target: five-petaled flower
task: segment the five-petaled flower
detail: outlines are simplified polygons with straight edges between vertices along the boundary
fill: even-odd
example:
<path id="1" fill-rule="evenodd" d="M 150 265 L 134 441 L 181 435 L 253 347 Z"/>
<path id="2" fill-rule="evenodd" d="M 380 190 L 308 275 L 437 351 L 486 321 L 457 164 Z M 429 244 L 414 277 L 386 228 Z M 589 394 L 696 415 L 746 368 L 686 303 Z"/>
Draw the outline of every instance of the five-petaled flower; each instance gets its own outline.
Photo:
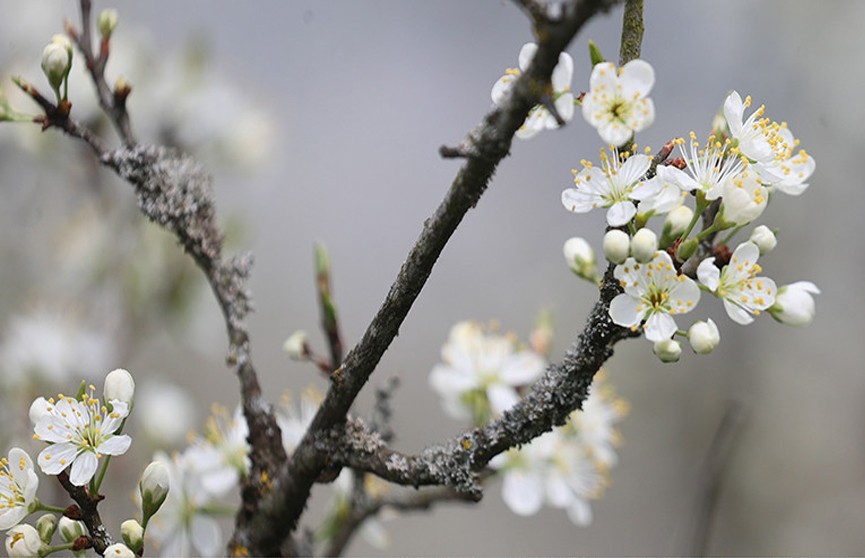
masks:
<path id="1" fill-rule="evenodd" d="M 127 403 L 117 400 L 110 401 L 111 410 L 92 394 L 96 389 L 90 385 L 90 393 L 83 393 L 81 401 L 59 394 L 57 401 L 49 400 L 51 404 L 35 426 L 35 438 L 50 443 L 40 453 L 37 460 L 42 471 L 49 475 L 57 475 L 70 466 L 69 479 L 73 485 L 82 486 L 91 480 L 97 469 L 99 459 L 104 455 L 120 455 L 126 452 L 132 441 L 128 435 L 115 434 L 128 414 Z"/>
<path id="2" fill-rule="evenodd" d="M 646 128 L 654 122 L 655 112 L 653 102 L 648 96 L 654 84 L 655 79 L 654 70 L 648 62 L 639 59 L 628 62 L 618 71 L 613 63 L 606 62 L 595 64 L 590 79 L 590 90 L 582 99 L 582 110 L 585 120 L 598 129 L 599 135 L 606 144 L 620 146 L 626 143 L 633 134 Z"/>
<path id="3" fill-rule="evenodd" d="M 641 265 L 633 258 L 628 258 L 624 263 L 615 268 L 614 275 L 620 282 L 625 292 L 615 297 L 611 302 L 609 312 L 614 323 L 625 327 L 636 328 L 643 320 L 646 337 L 649 341 L 658 342 L 671 338 L 677 331 L 674 315 L 690 312 L 696 305 L 700 297 L 699 287 L 691 278 L 677 272 L 669 255 L 663 251 L 659 251 L 651 262 Z"/>
<path id="4" fill-rule="evenodd" d="M 570 211 L 577 213 L 584 213 L 598 207 L 608 208 L 606 218 L 609 225 L 615 227 L 621 226 L 629 222 L 638 213 L 634 202 L 647 199 L 657 195 L 663 187 L 663 183 L 655 181 L 642 181 L 651 164 L 651 160 L 648 156 L 640 154 L 632 155 L 622 163 L 617 149 L 613 149 L 611 157 L 605 150 L 601 149 L 601 168 L 596 167 L 589 161 L 580 161 L 584 168 L 578 172 L 573 170 L 575 187 L 564 190 L 561 197 L 563 206 Z"/>
<path id="5" fill-rule="evenodd" d="M 704 259 L 698 267 L 697 274 L 700 282 L 721 299 L 730 318 L 740 324 L 745 325 L 753 322 L 753 316 L 774 305 L 776 294 L 776 284 L 771 278 L 757 276 L 763 270 L 757 263 L 759 256 L 759 248 L 753 243 L 749 241 L 739 245 L 733 253 L 730 262 L 720 271 L 715 264 L 714 257 Z"/>
<path id="6" fill-rule="evenodd" d="M 560 53 L 559 61 L 552 74 L 552 100 L 559 115 L 566 123 L 572 120 L 574 112 L 574 97 L 570 88 L 573 72 L 573 59 L 566 53 Z M 535 43 L 526 43 L 521 49 L 519 56 L 519 67 L 506 70 L 505 74 L 495 83 L 491 92 L 492 101 L 496 105 L 500 105 L 510 92 L 517 77 L 528 68 L 538 48 Z M 515 135 L 522 139 L 528 139 L 545 129 L 554 129 L 559 127 L 559 123 L 545 106 L 537 105 L 532 108 L 524 122 Z"/>
<path id="7" fill-rule="evenodd" d="M 35 472 L 31 458 L 24 450 L 14 447 L 9 451 L 8 458 L 0 458 L 0 529 L 5 530 L 10 528 L 17 524 L 32 511 L 35 506 L 35 496 L 38 485 L 38 477 Z"/>

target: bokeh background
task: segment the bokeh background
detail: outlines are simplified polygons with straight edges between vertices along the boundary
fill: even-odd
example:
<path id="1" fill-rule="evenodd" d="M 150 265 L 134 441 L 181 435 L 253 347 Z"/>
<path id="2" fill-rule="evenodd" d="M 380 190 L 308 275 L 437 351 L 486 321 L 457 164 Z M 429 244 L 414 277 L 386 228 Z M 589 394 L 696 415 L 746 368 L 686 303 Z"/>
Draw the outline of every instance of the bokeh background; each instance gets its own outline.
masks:
<path id="1" fill-rule="evenodd" d="M 607 365 L 612 383 L 632 404 L 611 488 L 594 506 L 594 524 L 580 529 L 553 508 L 526 519 L 508 512 L 494 483 L 479 506 L 450 505 L 385 522 L 391 542 L 382 552 L 358 537 L 348 552 L 360 555 L 675 555 L 689 552 L 703 458 L 731 399 L 744 405 L 710 531 L 708 553 L 728 555 L 860 555 L 865 553 L 865 361 L 862 218 L 865 202 L 859 145 L 865 118 L 863 63 L 865 4 L 856 0 L 823 2 L 647 2 L 643 55 L 656 69 L 656 123 L 637 139 L 653 147 L 693 130 L 702 135 L 730 89 L 751 95 L 774 119 L 786 121 L 818 164 L 809 189 L 799 198 L 778 195 L 760 221 L 780 230 L 778 248 L 760 263 L 779 284 L 811 279 L 821 288 L 816 318 L 808 329 L 789 328 L 763 316 L 747 328 L 732 323 L 713 299 L 700 306 L 721 327 L 722 345 L 708 357 L 685 354 L 677 365 L 661 365 L 644 339 L 623 342 Z M 303 328 L 322 352 L 312 268 L 312 242 L 325 242 L 331 254 L 335 293 L 348 346 L 361 336 L 426 218 L 446 191 L 460 163 L 439 158 L 438 146 L 458 143 L 490 107 L 489 89 L 532 36 L 524 14 L 505 1 L 186 2 L 96 3 L 119 8 L 121 19 L 108 77 L 124 76 L 135 86 L 129 105 L 138 139 L 183 144 L 213 170 L 218 207 L 233 250 L 252 250 L 257 260 L 250 284 L 257 307 L 250 320 L 255 360 L 267 393 L 300 392 L 309 384 L 325 385 L 311 366 L 289 361 L 280 348 L 288 334 Z M 213 401 L 230 408 L 237 403 L 237 382 L 223 362 L 226 343 L 216 304 L 170 241 L 137 215 L 130 189 L 88 161 L 86 150 L 65 138 L 21 125 L 0 125 L 0 321 L 7 396 L 22 383 L 11 370 L 31 354 L 62 354 L 97 382 L 111 367 L 128 367 L 140 383 L 177 384 L 194 398 L 185 408 L 197 424 Z M 578 118 L 569 126 L 514 145 L 486 194 L 457 231 L 372 382 L 399 376 L 394 422 L 398 448 L 412 452 L 459 432 L 463 426 L 445 417 L 426 380 L 452 324 L 463 319 L 495 320 L 526 339 L 539 309 L 552 309 L 556 328 L 554 358 L 570 344 L 595 300 L 594 288 L 574 278 L 562 261 L 561 245 L 569 236 L 583 236 L 600 249 L 604 213 L 577 216 L 562 209 L 559 198 L 581 158 L 596 159 L 601 143 L 594 130 Z M 41 85 L 40 52 L 65 17 L 78 20 L 75 2 L 1 2 L 0 63 L 4 91 L 19 110 L 32 110 L 6 79 L 17 73 Z M 622 7 L 594 19 L 568 48 L 575 60 L 574 90 L 588 88 L 588 38 L 616 60 Z M 80 117 L 96 117 L 88 84 L 79 79 L 72 100 Z M 3 442 L 10 445 L 27 426 L 7 405 Z M 71 391 L 79 380 L 56 373 L 49 391 Z M 310 515 L 317 518 L 329 488 L 320 487 Z M 371 398 L 365 393 L 356 410 L 367 413 Z M 125 477 L 134 483 L 140 468 L 130 464 Z"/>

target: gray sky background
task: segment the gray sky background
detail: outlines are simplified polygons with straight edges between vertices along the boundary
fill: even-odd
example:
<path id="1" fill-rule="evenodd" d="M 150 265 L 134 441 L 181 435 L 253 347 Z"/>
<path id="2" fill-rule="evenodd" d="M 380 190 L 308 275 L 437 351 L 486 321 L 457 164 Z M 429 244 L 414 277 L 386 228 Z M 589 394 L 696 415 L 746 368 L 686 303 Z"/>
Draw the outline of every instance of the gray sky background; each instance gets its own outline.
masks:
<path id="1" fill-rule="evenodd" d="M 656 68 L 656 123 L 637 139 L 655 147 L 692 129 L 701 135 L 732 88 L 767 105 L 767 115 L 787 123 L 818 164 L 809 189 L 799 199 L 778 194 L 760 222 L 780 228 L 779 247 L 760 264 L 780 284 L 809 279 L 822 288 L 815 322 L 805 330 L 785 327 L 764 316 L 746 328 L 732 323 L 713 299 L 701 305 L 720 326 L 722 341 L 715 353 L 699 358 L 687 351 L 678 365 L 658 364 L 645 340 L 624 342 L 607 365 L 611 380 L 632 405 L 622 429 L 625 442 L 606 497 L 593 504 L 595 523 L 587 528 L 574 527 L 563 513 L 548 508 L 532 518 L 519 518 L 505 509 L 495 483 L 478 507 L 442 505 L 432 512 L 388 521 L 392 555 L 671 555 L 687 553 L 693 500 L 701 461 L 730 397 L 745 402 L 747 417 L 728 470 L 709 547 L 711 554 L 862 555 L 865 551 L 865 399 L 861 219 L 865 198 L 859 161 L 865 110 L 862 100 L 865 3 L 853 1 L 812 2 L 647 1 L 643 57 Z M 203 39 L 213 52 L 211 61 L 265 107 L 277 134 L 272 157 L 252 178 L 216 175 L 219 210 L 245 223 L 244 245 L 257 257 L 251 283 L 257 310 L 250 320 L 254 355 L 265 386 L 272 394 L 320 381 L 311 368 L 287 361 L 281 343 L 295 329 L 307 329 L 322 349 L 312 278 L 312 242 L 323 241 L 331 251 L 334 286 L 348 346 L 352 346 L 379 305 L 407 251 L 452 180 L 459 163 L 438 158 L 438 146 L 458 143 L 490 107 L 489 90 L 532 34 L 521 11 L 505 1 L 375 2 L 215 2 L 201 1 L 116 3 L 122 18 L 117 33 L 145 28 L 165 52 L 181 49 L 192 36 Z M 596 159 L 601 140 L 579 117 L 569 127 L 515 143 L 486 194 L 454 236 L 373 381 L 397 374 L 402 382 L 395 401 L 397 447 L 412 452 L 460 431 L 461 425 L 445 417 L 426 379 L 452 324 L 463 319 L 496 320 L 525 339 L 540 308 L 549 307 L 555 314 L 557 356 L 578 332 L 594 299 L 593 288 L 574 279 L 561 261 L 563 240 L 578 234 L 600 249 L 604 213 L 578 216 L 563 210 L 559 198 L 580 158 Z M 222 364 L 224 340 L 215 304 L 202 304 L 201 335 L 212 351 L 193 351 L 165 337 L 155 337 L 128 368 L 178 379 L 207 401 L 235 404 L 236 381 Z M 569 47 L 575 61 L 574 90 L 587 89 L 590 70 L 586 44 L 592 38 L 608 58 L 616 60 L 621 10 L 594 19 Z M 379 553 L 359 540 L 349 550 L 356 554 Z M 74 3 L 67 1 L 56 12 L 76 19 Z M 2 0 L 4 18 L 15 18 L 14 2 Z M 370 408 L 365 395 L 358 410 Z"/>

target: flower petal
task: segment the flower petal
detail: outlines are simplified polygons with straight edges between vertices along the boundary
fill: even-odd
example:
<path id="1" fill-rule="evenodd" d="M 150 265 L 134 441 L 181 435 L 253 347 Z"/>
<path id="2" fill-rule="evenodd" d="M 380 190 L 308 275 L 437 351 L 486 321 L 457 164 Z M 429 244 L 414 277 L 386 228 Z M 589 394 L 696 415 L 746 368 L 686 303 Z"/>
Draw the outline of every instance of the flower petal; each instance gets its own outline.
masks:
<path id="1" fill-rule="evenodd" d="M 95 450 L 99 453 L 109 455 L 122 455 L 127 451 L 131 444 L 131 438 L 127 435 L 113 435 L 104 440 Z"/>
<path id="2" fill-rule="evenodd" d="M 606 218 L 609 225 L 615 227 L 621 226 L 626 224 L 635 216 L 637 211 L 634 203 L 628 200 L 617 202 L 611 206 L 608 210 Z"/>
<path id="3" fill-rule="evenodd" d="M 543 482 L 539 475 L 517 469 L 508 472 L 505 476 L 502 489 L 502 495 L 505 502 L 511 510 L 518 515 L 527 516 L 537 513 L 543 505 Z"/>
<path id="4" fill-rule="evenodd" d="M 717 291 L 720 284 L 720 271 L 714 263 L 715 257 L 709 257 L 702 260 L 697 269 L 697 274 L 699 281 L 713 292 Z"/>
<path id="5" fill-rule="evenodd" d="M 672 338 L 678 328 L 673 317 L 666 313 L 654 312 L 647 320 L 645 326 L 645 331 L 646 339 L 653 342 L 663 341 Z"/>
<path id="6" fill-rule="evenodd" d="M 96 472 L 98 464 L 98 460 L 95 454 L 90 451 L 85 451 L 76 457 L 72 464 L 69 475 L 69 479 L 72 484 L 76 486 L 82 486 L 91 480 Z"/>
<path id="7" fill-rule="evenodd" d="M 625 327 L 632 327 L 639 324 L 645 315 L 645 311 L 638 311 L 637 309 L 640 304 L 639 300 L 627 294 L 619 294 L 611 302 L 609 312 L 611 319 L 618 325 Z"/>
<path id="8" fill-rule="evenodd" d="M 647 62 L 641 59 L 637 59 L 629 62 L 622 67 L 621 71 L 620 80 L 623 98 L 629 102 L 646 97 L 653 87 L 655 80 L 655 72 L 651 65 Z"/>

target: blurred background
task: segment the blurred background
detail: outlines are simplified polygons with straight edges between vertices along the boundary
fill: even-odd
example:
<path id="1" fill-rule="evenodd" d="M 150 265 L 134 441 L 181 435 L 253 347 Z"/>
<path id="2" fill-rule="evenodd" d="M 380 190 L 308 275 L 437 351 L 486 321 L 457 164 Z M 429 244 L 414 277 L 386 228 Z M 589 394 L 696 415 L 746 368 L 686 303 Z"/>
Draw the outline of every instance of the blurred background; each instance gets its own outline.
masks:
<path id="1" fill-rule="evenodd" d="M 786 121 L 818 164 L 809 189 L 798 198 L 778 194 L 760 221 L 779 230 L 779 246 L 760 263 L 778 285 L 810 279 L 822 290 L 811 327 L 790 329 L 765 315 L 746 328 L 729 321 L 718 301 L 706 299 L 700 311 L 720 325 L 722 344 L 708 357 L 686 353 L 677 365 L 661 365 L 644 339 L 623 342 L 607 365 L 610 380 L 631 405 L 611 486 L 594 506 L 594 524 L 581 529 L 551 507 L 525 519 L 506 509 L 495 483 L 478 506 L 448 505 L 384 522 L 391 543 L 381 551 L 358 536 L 348 553 L 359 555 L 674 555 L 690 553 L 703 460 L 731 400 L 744 408 L 725 469 L 706 551 L 724 555 L 860 555 L 865 553 L 865 350 L 860 326 L 865 309 L 861 215 L 865 202 L 858 145 L 864 123 L 862 1 L 667 2 L 646 4 L 643 57 L 654 65 L 656 122 L 637 139 L 654 147 L 692 130 L 702 137 L 730 89 L 751 95 L 773 120 Z M 286 389 L 298 394 L 311 384 L 327 387 L 311 365 L 289 361 L 280 346 L 293 331 L 303 328 L 323 354 L 313 277 L 312 243 L 322 241 L 331 253 L 334 290 L 347 346 L 352 347 L 377 309 L 409 248 L 452 180 L 460 162 L 440 159 L 437 147 L 457 144 L 490 108 L 490 88 L 532 37 L 526 17 L 510 3 L 499 0 L 420 2 L 301 2 L 218 3 L 190 0 L 183 2 L 96 3 L 95 11 L 117 6 L 121 19 L 107 71 L 109 82 L 123 75 L 134 87 L 128 104 L 139 141 L 177 143 L 193 153 L 210 168 L 230 251 L 252 250 L 256 261 L 250 284 L 257 307 L 250 320 L 254 357 L 265 388 L 275 402 Z M 105 371 L 124 366 L 171 419 L 148 430 L 143 423 L 133 424 L 134 455 L 116 460 L 116 480 L 131 488 L 154 447 L 178 442 L 187 428 L 198 429 L 213 402 L 232 409 L 237 403 L 237 381 L 223 363 L 226 343 L 221 316 L 200 275 L 168 237 L 138 216 L 131 189 L 94 164 L 84 146 L 31 125 L 0 125 L 0 344 L 4 392 L 14 400 L 3 407 L 3 450 L 29 436 L 26 410 L 33 396 L 73 390 L 83 376 L 100 385 Z M 541 309 L 554 312 L 556 361 L 581 328 L 596 297 L 595 288 L 573 276 L 562 260 L 561 245 L 570 236 L 583 236 L 600 251 L 604 212 L 576 215 L 564 210 L 559 200 L 581 158 L 596 160 L 601 140 L 578 116 L 568 127 L 515 143 L 484 197 L 453 237 L 372 382 L 399 376 L 394 419 L 398 448 L 412 453 L 461 431 L 464 426 L 445 417 L 427 379 L 453 324 L 463 319 L 496 320 L 526 340 Z M 66 18 L 78 22 L 76 2 L 0 2 L 0 86 L 17 110 L 35 111 L 7 79 L 19 74 L 47 90 L 39 65 L 42 49 Z M 587 41 L 593 39 L 608 59 L 617 60 L 622 7 L 592 20 L 572 43 L 575 91 L 587 90 L 590 71 Z M 76 73 L 70 83 L 74 115 L 116 139 L 98 115 L 89 82 Z M 330 487 L 317 487 L 307 527 L 320 518 Z M 367 393 L 358 400 L 357 413 L 368 414 L 372 397 Z M 131 515 L 132 503 L 119 503 L 118 518 Z"/>

